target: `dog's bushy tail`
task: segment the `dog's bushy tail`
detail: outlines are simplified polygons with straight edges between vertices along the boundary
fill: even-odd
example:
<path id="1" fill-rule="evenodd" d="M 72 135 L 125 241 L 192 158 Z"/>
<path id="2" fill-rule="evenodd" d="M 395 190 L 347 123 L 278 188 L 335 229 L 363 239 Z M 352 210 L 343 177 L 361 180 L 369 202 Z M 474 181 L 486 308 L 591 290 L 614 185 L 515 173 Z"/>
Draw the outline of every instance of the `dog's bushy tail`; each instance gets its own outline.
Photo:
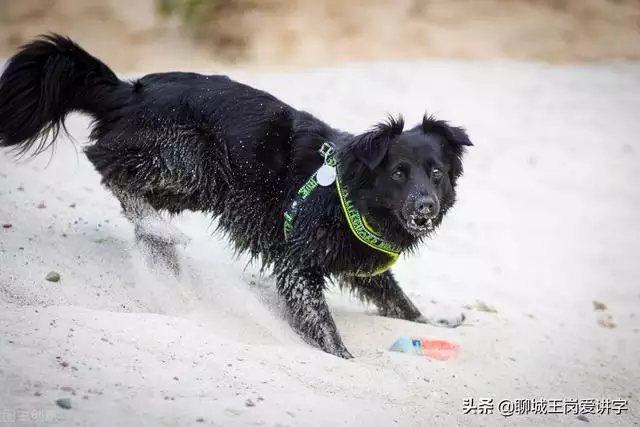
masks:
<path id="1" fill-rule="evenodd" d="M 57 34 L 47 34 L 40 37 L 24 45 L 9 61 L 0 78 L 0 147 L 14 147 L 21 155 L 35 146 L 34 156 L 43 151 L 51 145 L 59 134 L 61 129 L 66 133 L 64 122 L 66 115 L 73 111 L 88 113 L 98 118 L 118 102 L 118 94 L 127 84 L 119 80 L 113 71 L 102 62 L 88 53 L 70 39 Z"/>

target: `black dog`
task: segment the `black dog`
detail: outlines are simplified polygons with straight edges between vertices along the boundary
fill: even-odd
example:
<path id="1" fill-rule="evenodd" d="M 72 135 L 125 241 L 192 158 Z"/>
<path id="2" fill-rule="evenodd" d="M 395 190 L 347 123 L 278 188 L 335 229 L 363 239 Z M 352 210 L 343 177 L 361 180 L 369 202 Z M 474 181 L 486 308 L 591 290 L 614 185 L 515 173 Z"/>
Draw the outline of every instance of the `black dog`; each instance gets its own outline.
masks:
<path id="1" fill-rule="evenodd" d="M 464 129 L 425 115 L 420 125 L 403 132 L 403 119 L 391 119 L 358 136 L 335 129 L 308 113 L 293 108 L 270 95 L 222 76 L 175 72 L 151 74 L 132 82 L 121 81 L 107 66 L 67 38 L 55 34 L 42 37 L 24 46 L 9 62 L 0 79 L 0 146 L 38 153 L 46 149 L 58 135 L 69 111 L 88 113 L 94 120 L 90 139 L 95 143 L 84 151 L 106 185 L 120 201 L 125 215 L 135 225 L 136 237 L 169 263 L 175 263 L 174 246 L 189 239 L 161 218 L 159 210 L 173 214 L 188 210 L 212 213 L 239 252 L 246 252 L 273 270 L 293 327 L 306 339 L 327 352 L 345 358 L 352 357 L 344 345 L 324 299 L 325 279 L 330 277 L 378 307 L 383 316 L 454 327 L 465 319 L 437 320 L 424 317 L 401 289 L 388 269 L 401 253 L 412 250 L 438 226 L 455 201 L 455 183 L 462 173 L 462 157 L 466 147 L 472 145 Z"/>

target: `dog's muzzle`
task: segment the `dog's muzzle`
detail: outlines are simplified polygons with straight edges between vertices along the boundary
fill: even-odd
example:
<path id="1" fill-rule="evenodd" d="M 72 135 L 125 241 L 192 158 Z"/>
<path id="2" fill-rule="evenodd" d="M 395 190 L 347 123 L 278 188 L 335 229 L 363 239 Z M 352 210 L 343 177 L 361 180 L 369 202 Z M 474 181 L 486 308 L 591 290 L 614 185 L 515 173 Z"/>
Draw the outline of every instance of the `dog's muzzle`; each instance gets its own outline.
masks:
<path id="1" fill-rule="evenodd" d="M 433 196 L 419 196 L 413 203 L 412 209 L 407 209 L 411 212 L 405 216 L 405 228 L 412 234 L 420 236 L 433 230 L 434 226 L 433 220 L 439 214 L 439 201 Z"/>

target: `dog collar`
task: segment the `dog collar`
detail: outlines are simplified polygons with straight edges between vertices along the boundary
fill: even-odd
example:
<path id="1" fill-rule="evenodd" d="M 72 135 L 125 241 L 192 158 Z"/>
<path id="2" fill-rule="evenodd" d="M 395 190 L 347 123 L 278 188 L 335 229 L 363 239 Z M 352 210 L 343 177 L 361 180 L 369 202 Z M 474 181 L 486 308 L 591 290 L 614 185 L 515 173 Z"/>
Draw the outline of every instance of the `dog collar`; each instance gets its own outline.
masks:
<path id="1" fill-rule="evenodd" d="M 350 229 L 357 239 L 368 246 L 389 256 L 389 261 L 371 273 L 363 276 L 375 276 L 388 270 L 398 260 L 401 250 L 399 246 L 385 240 L 372 230 L 366 220 L 351 201 L 349 192 L 347 187 L 341 183 L 335 151 L 335 146 L 330 142 L 324 142 L 318 151 L 324 160 L 323 164 L 298 190 L 292 202 L 284 214 L 284 229 L 285 239 L 288 239 L 293 227 L 293 222 L 298 212 L 300 206 L 318 186 L 328 186 L 335 183 L 341 206 Z"/>

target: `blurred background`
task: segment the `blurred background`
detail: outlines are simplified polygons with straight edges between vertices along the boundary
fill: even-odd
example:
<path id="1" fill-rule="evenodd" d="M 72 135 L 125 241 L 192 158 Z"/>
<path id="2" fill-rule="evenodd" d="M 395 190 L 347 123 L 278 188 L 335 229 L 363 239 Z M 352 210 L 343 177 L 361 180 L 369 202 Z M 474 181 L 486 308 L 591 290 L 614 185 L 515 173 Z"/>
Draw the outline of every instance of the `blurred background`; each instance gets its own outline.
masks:
<path id="1" fill-rule="evenodd" d="M 348 61 L 419 59 L 532 60 L 558 64 L 606 60 L 640 59 L 640 0 L 0 0 L 0 59 L 10 56 L 18 46 L 39 33 L 53 31 L 69 35 L 120 72 L 162 71 L 172 69 L 211 69 L 230 67 L 283 69 L 322 66 Z"/>

